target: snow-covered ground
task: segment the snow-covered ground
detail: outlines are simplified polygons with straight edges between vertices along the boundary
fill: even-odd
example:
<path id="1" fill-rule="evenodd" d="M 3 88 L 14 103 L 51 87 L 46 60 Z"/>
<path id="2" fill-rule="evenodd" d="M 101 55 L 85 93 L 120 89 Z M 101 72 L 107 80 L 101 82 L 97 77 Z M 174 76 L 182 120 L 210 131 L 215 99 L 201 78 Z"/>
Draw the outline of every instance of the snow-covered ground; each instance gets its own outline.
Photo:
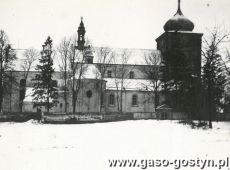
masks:
<path id="1" fill-rule="evenodd" d="M 178 159 L 226 159 L 227 156 L 230 156 L 230 122 L 221 122 L 213 124 L 214 128 L 212 130 L 192 129 L 189 126 L 185 126 L 174 121 L 141 120 L 139 121 L 129 121 L 105 123 L 85 124 L 63 125 L 37 124 L 30 121 L 23 123 L 0 123 L 0 170 L 89 170 L 140 169 L 142 168 L 110 168 L 108 159 L 167 159 L 171 160 Z M 168 168 L 154 168 L 157 169 L 173 169 L 173 167 Z M 201 169 L 199 168 L 180 168 L 183 169 Z"/>

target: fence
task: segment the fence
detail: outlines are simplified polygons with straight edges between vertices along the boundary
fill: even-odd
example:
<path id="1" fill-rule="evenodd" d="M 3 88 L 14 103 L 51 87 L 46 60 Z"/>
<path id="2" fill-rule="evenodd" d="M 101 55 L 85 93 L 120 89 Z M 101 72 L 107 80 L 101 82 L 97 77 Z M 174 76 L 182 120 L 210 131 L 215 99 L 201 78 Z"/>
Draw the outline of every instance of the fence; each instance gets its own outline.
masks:
<path id="1" fill-rule="evenodd" d="M 41 113 L 29 112 L 12 112 L 10 113 L 6 113 L 0 114 L 0 122 L 5 122 L 9 121 L 18 122 L 24 122 L 30 120 L 30 119 L 41 120 Z"/>
<path id="2" fill-rule="evenodd" d="M 119 121 L 123 120 L 150 119 L 153 113 L 119 113 L 116 112 L 112 113 L 73 113 L 63 114 L 59 113 L 55 114 L 43 114 L 42 117 L 42 122 L 47 123 L 87 123 L 100 122 Z"/>
<path id="3" fill-rule="evenodd" d="M 130 120 L 151 119 L 158 119 L 181 120 L 186 119 L 185 115 L 181 113 L 165 112 L 140 112 L 132 113 L 134 112 L 122 113 L 115 112 L 103 113 L 98 112 L 84 113 L 48 113 L 50 114 L 44 113 L 40 114 L 40 113 L 27 112 L 25 113 L 5 113 L 1 115 L 0 116 L 0 122 L 8 121 L 23 122 L 32 119 L 40 120 L 45 123 L 85 123 L 102 122 L 119 121 L 126 120 Z"/>

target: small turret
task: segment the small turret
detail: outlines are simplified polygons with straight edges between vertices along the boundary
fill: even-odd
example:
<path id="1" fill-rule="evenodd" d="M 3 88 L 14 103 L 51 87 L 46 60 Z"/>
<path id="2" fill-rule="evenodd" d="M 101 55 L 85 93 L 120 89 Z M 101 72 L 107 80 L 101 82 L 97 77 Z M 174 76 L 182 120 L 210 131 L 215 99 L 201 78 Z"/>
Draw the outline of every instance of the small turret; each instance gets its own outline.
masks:
<path id="1" fill-rule="evenodd" d="M 83 17 L 81 17 L 81 21 L 79 27 L 78 28 L 78 32 L 77 30 L 78 34 L 78 39 L 77 43 L 78 43 L 77 49 L 80 50 L 84 50 L 85 41 L 85 37 L 84 37 L 86 32 L 85 29 L 83 21 Z"/>

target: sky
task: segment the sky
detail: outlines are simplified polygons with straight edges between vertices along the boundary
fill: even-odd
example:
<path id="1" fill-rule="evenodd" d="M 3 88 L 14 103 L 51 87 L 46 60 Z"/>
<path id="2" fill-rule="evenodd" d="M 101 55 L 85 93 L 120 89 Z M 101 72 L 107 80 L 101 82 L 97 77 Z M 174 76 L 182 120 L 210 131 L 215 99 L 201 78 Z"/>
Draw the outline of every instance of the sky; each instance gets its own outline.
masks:
<path id="1" fill-rule="evenodd" d="M 93 46 L 107 46 L 115 48 L 129 48 L 156 49 L 155 39 L 164 32 L 163 27 L 166 22 L 174 15 L 177 9 L 178 0 L 19 0 L 0 0 L 0 29 L 5 30 L 14 48 L 21 49 L 35 48 L 41 51 L 41 46 L 50 34 L 56 47 L 63 37 L 67 37 L 77 33 L 77 29 L 82 15 L 84 22 L 86 29 L 86 35 L 91 42 Z M 183 14 L 195 24 L 194 32 L 206 33 L 208 29 L 210 29 L 216 25 L 219 25 L 230 31 L 230 0 L 181 0 L 181 6 Z"/>

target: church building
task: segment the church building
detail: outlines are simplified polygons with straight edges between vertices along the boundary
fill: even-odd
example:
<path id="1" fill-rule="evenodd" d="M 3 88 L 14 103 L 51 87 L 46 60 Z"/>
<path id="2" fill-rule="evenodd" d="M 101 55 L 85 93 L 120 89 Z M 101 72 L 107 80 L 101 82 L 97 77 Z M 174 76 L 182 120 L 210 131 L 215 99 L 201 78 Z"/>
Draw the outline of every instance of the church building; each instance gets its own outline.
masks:
<path id="1" fill-rule="evenodd" d="M 154 99 L 155 95 L 150 78 L 145 72 L 146 65 L 141 65 L 125 63 L 126 64 L 118 63 L 99 63 L 95 61 L 98 48 L 95 48 L 85 45 L 85 35 L 86 31 L 82 18 L 77 31 L 78 33 L 78 38 L 76 50 L 82 52 L 84 60 L 84 64 L 85 69 L 82 75 L 76 74 L 75 76 L 68 80 L 68 90 L 66 107 L 62 93 L 64 93 L 62 89 L 64 81 L 61 72 L 55 72 L 53 76 L 57 83 L 58 92 L 57 105 L 50 110 L 51 113 L 64 113 L 65 111 L 69 113 L 73 112 L 73 106 L 76 112 L 87 113 L 87 112 L 96 113 L 120 112 L 125 113 L 129 112 L 136 113 L 152 113 L 156 111 L 156 104 Z M 193 76 L 199 80 L 201 75 L 201 45 L 202 33 L 193 33 L 194 25 L 190 20 L 185 17 L 181 11 L 180 0 L 178 2 L 178 9 L 176 13 L 172 18 L 168 20 L 164 26 L 164 33 L 156 39 L 157 45 L 157 50 L 126 49 L 130 52 L 130 57 L 131 59 L 133 54 L 142 59 L 146 54 L 152 52 L 161 57 L 161 62 L 153 67 L 164 67 L 166 62 L 168 69 L 168 75 L 173 77 L 170 71 L 173 66 L 170 63 L 170 54 L 173 54 L 176 49 L 180 51 L 181 56 L 186 61 L 187 65 L 184 65 Z M 32 71 L 29 73 L 26 85 L 26 96 L 22 107 L 22 111 L 27 112 L 36 112 L 39 110 L 45 111 L 45 108 L 34 108 L 32 95 L 33 85 L 31 79 L 35 77 L 36 72 Z M 20 95 L 20 87 L 15 87 L 12 94 L 4 97 L 3 111 L 8 112 L 20 112 L 20 107 L 19 103 Z M 73 104 L 71 90 L 71 85 L 73 81 L 80 82 L 78 96 L 74 107 Z M 157 107 L 164 105 L 165 95 L 162 93 L 163 89 L 160 85 Z M 23 80 L 23 71 L 16 71 L 12 73 L 19 85 Z M 121 49 L 115 49 L 116 53 L 121 55 Z M 107 68 L 102 72 L 102 68 Z M 123 72 L 119 72 L 121 69 Z"/>

